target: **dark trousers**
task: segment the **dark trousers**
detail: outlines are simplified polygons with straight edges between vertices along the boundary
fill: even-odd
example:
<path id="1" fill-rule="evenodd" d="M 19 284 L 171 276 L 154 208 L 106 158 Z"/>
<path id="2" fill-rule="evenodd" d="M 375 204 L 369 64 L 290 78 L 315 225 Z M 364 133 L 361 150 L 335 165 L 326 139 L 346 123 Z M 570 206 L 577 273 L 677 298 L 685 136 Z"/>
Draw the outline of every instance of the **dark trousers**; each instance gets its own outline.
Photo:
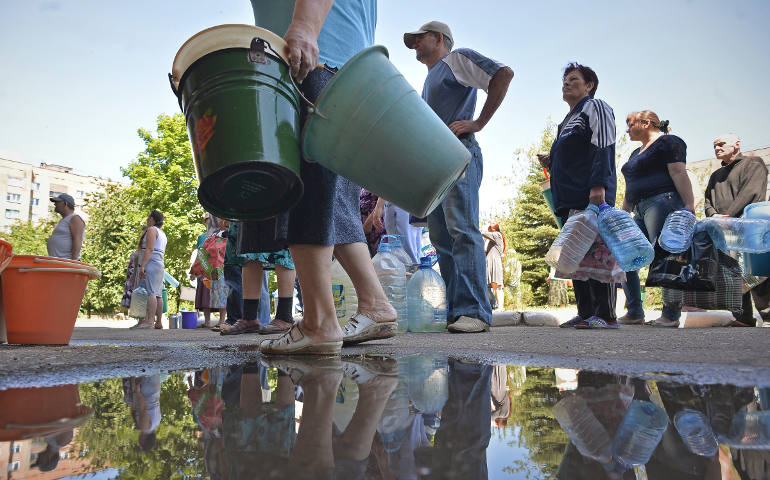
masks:
<path id="1" fill-rule="evenodd" d="M 770 320 L 770 313 L 767 308 L 770 307 L 770 281 L 765 281 L 743 294 L 742 299 L 742 308 L 743 312 L 740 316 L 736 316 L 736 319 L 749 325 L 756 326 L 756 320 L 753 315 L 753 309 L 752 300 L 764 321 Z"/>
<path id="2" fill-rule="evenodd" d="M 225 265 L 224 268 L 225 281 L 229 288 L 229 292 L 226 305 L 227 319 L 228 323 L 234 323 L 239 319 L 243 318 L 242 272 L 242 267 L 239 265 Z"/>
<path id="3" fill-rule="evenodd" d="M 597 316 L 610 323 L 616 322 L 616 289 L 615 284 L 603 283 L 592 279 L 587 281 L 573 280 L 573 286 L 577 304 L 578 314 L 581 318 L 586 319 L 592 316 Z M 560 211 L 559 213 L 563 225 L 567 222 L 568 212 Z"/>

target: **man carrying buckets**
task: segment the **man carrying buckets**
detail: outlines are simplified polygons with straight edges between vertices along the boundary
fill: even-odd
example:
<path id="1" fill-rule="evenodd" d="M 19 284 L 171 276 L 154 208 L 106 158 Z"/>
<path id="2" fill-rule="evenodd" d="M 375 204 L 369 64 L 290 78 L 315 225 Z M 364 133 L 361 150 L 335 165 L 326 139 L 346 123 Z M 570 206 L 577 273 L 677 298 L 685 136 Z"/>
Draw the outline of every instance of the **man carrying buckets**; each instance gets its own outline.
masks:
<path id="1" fill-rule="evenodd" d="M 482 154 L 473 134 L 481 130 L 489 121 L 503 100 L 514 74 L 512 69 L 469 49 L 463 48 L 452 51 L 453 39 L 449 26 L 441 22 L 431 21 L 416 31 L 404 34 L 404 42 L 408 48 L 416 50 L 416 59 L 428 67 L 428 74 L 424 83 L 422 97 L 435 112 L 470 151 L 472 158 L 466 171 L 439 206 L 427 217 L 431 241 L 439 254 L 439 263 L 442 276 L 446 284 L 449 309 L 447 321 L 449 332 L 468 333 L 488 331 L 492 320 L 491 306 L 486 293 L 486 268 L 484 244 L 479 228 L 479 190 L 482 178 Z M 476 102 L 476 89 L 483 89 L 488 95 L 479 117 L 473 121 Z"/>
<path id="2" fill-rule="evenodd" d="M 359 215 L 359 199 L 360 187 L 320 165 L 302 161 L 300 175 L 304 184 L 304 194 L 289 215 L 288 242 L 302 291 L 304 311 L 303 319 L 278 339 L 262 341 L 260 351 L 265 354 L 339 354 L 343 343 L 348 344 L 393 336 L 397 332 L 396 312 L 388 301 L 374 271 Z M 296 0 L 292 21 L 284 36 L 291 73 L 301 85 L 302 93 L 313 102 L 337 70 L 358 52 L 373 43 L 377 6 L 376 0 Z M 332 255 L 338 259 L 350 277 L 358 294 L 358 309 L 342 330 L 337 320 L 331 285 Z M 254 6 L 268 4 L 252 0 Z M 320 60 L 325 68 L 316 68 Z"/>

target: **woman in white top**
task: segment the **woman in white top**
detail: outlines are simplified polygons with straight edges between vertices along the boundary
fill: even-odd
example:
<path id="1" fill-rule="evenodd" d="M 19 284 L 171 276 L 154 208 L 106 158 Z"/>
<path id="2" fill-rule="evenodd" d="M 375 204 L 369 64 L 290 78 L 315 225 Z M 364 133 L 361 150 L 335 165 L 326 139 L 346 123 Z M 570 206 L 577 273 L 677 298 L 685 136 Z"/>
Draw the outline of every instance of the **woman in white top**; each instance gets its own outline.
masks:
<path id="1" fill-rule="evenodd" d="M 152 210 L 147 217 L 147 230 L 142 241 L 139 265 L 139 272 L 148 293 L 146 317 L 133 328 L 152 328 L 152 322 L 154 318 L 154 326 L 157 330 L 162 328 L 162 294 L 164 274 L 164 255 L 167 243 L 167 237 L 161 229 L 164 221 L 163 214 L 157 210 Z"/>

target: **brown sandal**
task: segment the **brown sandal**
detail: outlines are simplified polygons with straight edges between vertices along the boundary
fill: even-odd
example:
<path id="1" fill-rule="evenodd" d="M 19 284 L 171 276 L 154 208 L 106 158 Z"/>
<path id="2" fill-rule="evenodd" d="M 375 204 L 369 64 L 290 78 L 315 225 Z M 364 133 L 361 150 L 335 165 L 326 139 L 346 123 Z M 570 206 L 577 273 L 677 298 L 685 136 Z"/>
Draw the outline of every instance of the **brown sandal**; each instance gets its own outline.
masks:
<path id="1" fill-rule="evenodd" d="M 243 319 L 239 319 L 237 322 L 228 328 L 221 328 L 220 335 L 236 335 L 248 333 L 255 333 L 259 332 L 260 327 L 257 320 L 253 322 L 257 322 L 256 325 L 250 325 L 249 322 Z"/>
<path id="2" fill-rule="evenodd" d="M 259 329 L 259 333 L 263 335 L 277 334 L 282 333 L 288 332 L 294 324 L 294 322 L 289 322 L 278 318 L 274 318 L 269 324 L 264 326 Z"/>

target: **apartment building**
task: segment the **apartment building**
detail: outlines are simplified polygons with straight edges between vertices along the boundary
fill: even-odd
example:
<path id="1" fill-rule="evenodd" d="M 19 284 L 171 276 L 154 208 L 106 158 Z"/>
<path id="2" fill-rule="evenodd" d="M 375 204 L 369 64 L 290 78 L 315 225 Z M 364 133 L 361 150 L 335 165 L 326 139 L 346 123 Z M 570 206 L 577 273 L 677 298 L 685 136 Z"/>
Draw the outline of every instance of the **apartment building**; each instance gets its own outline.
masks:
<path id="1" fill-rule="evenodd" d="M 65 192 L 73 197 L 79 209 L 89 194 L 103 190 L 105 184 L 112 181 L 103 178 L 76 174 L 71 167 L 42 163 L 38 166 L 22 162 L 0 158 L 0 231 L 8 231 L 12 225 L 18 221 L 30 221 L 35 222 L 48 216 L 53 207 L 48 198 Z"/>

